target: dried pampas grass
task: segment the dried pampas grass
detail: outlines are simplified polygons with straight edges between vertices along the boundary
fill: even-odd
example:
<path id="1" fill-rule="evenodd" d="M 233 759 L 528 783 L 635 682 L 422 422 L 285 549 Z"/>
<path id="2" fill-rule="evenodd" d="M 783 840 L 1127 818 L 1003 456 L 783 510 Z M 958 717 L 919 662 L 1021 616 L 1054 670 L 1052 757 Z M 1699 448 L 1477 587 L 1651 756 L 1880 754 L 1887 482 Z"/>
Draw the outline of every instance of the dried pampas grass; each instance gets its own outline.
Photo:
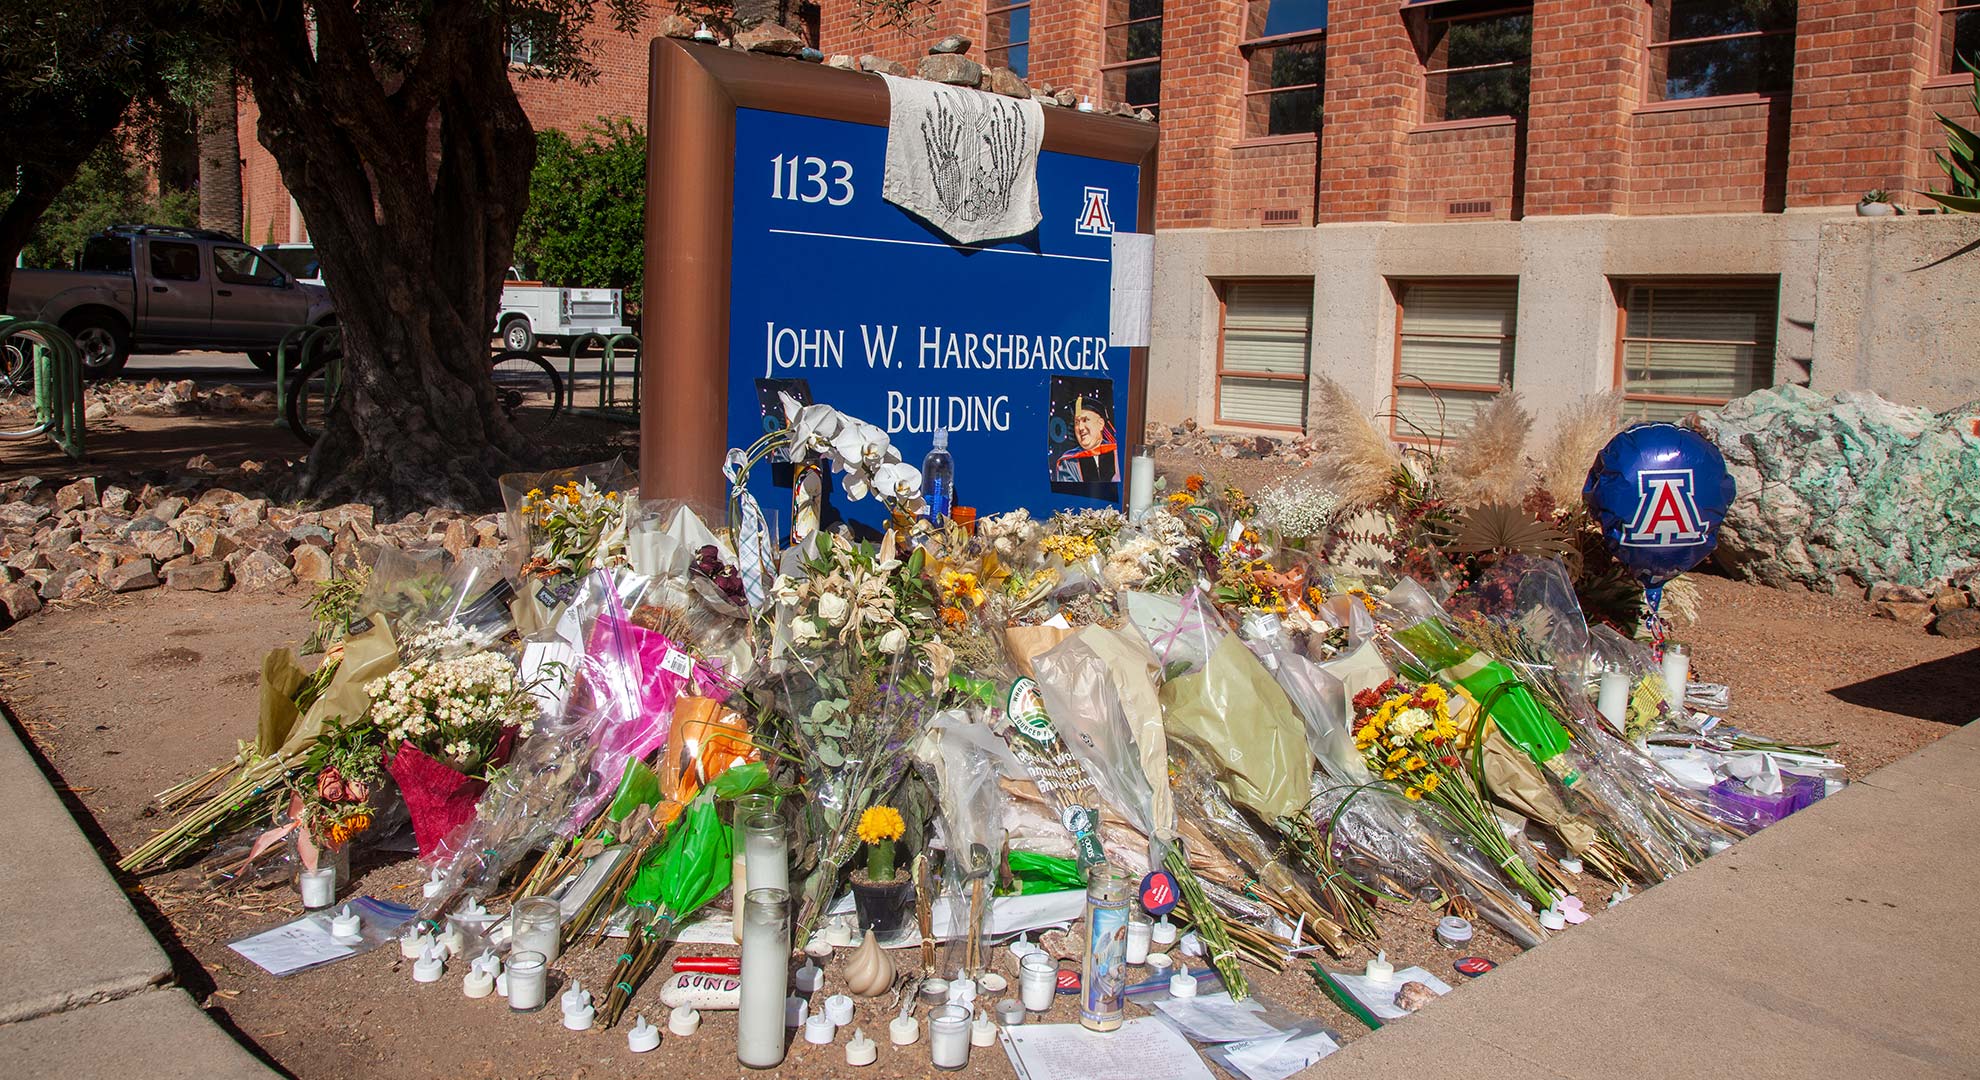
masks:
<path id="1" fill-rule="evenodd" d="M 1665 583 L 1658 612 L 1659 617 L 1670 623 L 1687 627 L 1695 625 L 1702 600 L 1702 595 L 1694 577 L 1688 573 L 1679 575 Z"/>
<path id="2" fill-rule="evenodd" d="M 1505 391 L 1480 408 L 1455 446 L 1446 453 L 1437 477 L 1439 493 L 1458 506 L 1473 507 L 1496 503 L 1517 504 L 1530 486 L 1530 475 L 1525 458 L 1525 447 L 1534 418 L 1520 406 L 1517 393 Z"/>
<path id="3" fill-rule="evenodd" d="M 1309 391 L 1316 405 L 1311 411 L 1315 418 L 1308 438 L 1318 452 L 1328 485 L 1340 494 L 1343 504 L 1350 505 L 1375 501 L 1388 495 L 1395 472 L 1402 464 L 1402 456 L 1386 434 L 1380 430 L 1367 413 L 1338 382 L 1323 376 L 1314 380 Z"/>
<path id="4" fill-rule="evenodd" d="M 1589 470 L 1603 447 L 1622 427 L 1622 396 L 1614 391 L 1583 397 L 1567 408 L 1544 452 L 1536 463 L 1539 485 L 1557 506 L 1569 507 L 1581 505 L 1581 491 Z"/>

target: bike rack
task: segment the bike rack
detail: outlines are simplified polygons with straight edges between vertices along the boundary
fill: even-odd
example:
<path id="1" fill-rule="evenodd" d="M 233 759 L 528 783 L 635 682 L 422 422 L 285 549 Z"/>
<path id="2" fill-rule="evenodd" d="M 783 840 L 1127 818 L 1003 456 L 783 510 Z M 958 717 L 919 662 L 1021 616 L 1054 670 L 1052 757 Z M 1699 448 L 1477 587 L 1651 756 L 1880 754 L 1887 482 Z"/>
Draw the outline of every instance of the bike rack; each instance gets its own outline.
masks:
<path id="1" fill-rule="evenodd" d="M 45 434 L 71 458 L 79 460 L 85 456 L 85 409 L 80 351 L 70 334 L 51 323 L 0 316 L 0 349 L 9 338 L 26 334 L 33 365 L 36 426 L 20 432 L 0 432 L 0 439 L 25 439 Z"/>
<path id="2" fill-rule="evenodd" d="M 609 338 L 593 331 L 572 339 L 567 349 L 567 369 L 565 377 L 568 412 L 622 423 L 635 424 L 639 422 L 639 385 L 643 364 L 643 344 L 637 335 L 627 333 L 617 334 Z M 596 404 L 588 408 L 580 408 L 576 402 L 578 384 L 576 366 L 582 348 L 594 341 L 603 346 Z M 623 403 L 618 397 L 619 371 L 617 366 L 619 349 L 629 345 L 632 357 L 630 376 L 631 394 Z"/>
<path id="3" fill-rule="evenodd" d="M 292 345 L 300 349 L 303 343 L 320 333 L 325 328 L 316 324 L 303 324 L 290 329 L 279 342 L 275 354 L 275 373 L 276 427 L 286 430 L 288 426 L 284 404 L 286 400 L 287 377 L 290 367 L 287 358 Z"/>

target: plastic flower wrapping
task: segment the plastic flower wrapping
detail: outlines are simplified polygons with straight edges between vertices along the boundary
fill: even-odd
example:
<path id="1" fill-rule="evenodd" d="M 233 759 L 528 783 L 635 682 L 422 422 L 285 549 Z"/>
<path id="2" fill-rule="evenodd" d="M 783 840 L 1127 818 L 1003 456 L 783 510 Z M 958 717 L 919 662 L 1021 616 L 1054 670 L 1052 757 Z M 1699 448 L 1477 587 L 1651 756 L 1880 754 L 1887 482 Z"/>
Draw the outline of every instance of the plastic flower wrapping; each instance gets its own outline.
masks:
<path id="1" fill-rule="evenodd" d="M 767 795 L 789 826 L 795 945 L 802 947 L 872 866 L 912 885 L 924 975 L 982 971 L 993 956 L 1004 898 L 1076 887 L 1097 864 L 1172 874 L 1185 920 L 1234 997 L 1247 994 L 1247 968 L 1281 969 L 1314 952 L 1345 961 L 1383 947 L 1386 921 L 1410 904 L 1473 912 L 1521 948 L 1548 936 L 1537 916 L 1574 890 L 1661 881 L 1757 828 L 1785 789 L 1840 778 L 1817 748 L 1774 745 L 1716 723 L 1663 681 L 1641 619 L 1619 618 L 1603 571 L 1505 515 L 1566 536 L 1585 524 L 1547 500 L 1483 515 L 1436 466 L 1401 459 L 1313 472 L 1249 491 L 1187 475 L 1135 516 L 1110 507 L 927 520 L 919 475 L 880 428 L 828 406 L 784 399 L 784 426 L 727 457 L 727 505 L 695 508 L 640 492 L 619 465 L 510 479 L 512 546 L 420 562 L 391 552 L 320 615 L 326 657 L 312 672 L 280 653 L 264 669 L 262 726 L 238 758 L 168 793 L 180 820 L 124 863 L 139 872 L 216 849 L 216 880 L 247 881 L 299 829 L 313 851 L 414 830 L 434 883 L 415 918 L 437 928 L 466 904 L 495 906 L 538 895 L 557 899 L 567 942 L 623 941 L 605 1017 L 655 1005 L 642 983 L 684 925 L 737 908 L 729 889 L 736 800 Z M 827 482 L 841 497 L 880 504 L 884 529 L 821 526 Z M 791 507 L 766 509 L 748 491 L 751 471 L 789 465 Z M 1626 709 L 1611 716 L 1596 707 L 1599 683 L 1627 679 Z"/>

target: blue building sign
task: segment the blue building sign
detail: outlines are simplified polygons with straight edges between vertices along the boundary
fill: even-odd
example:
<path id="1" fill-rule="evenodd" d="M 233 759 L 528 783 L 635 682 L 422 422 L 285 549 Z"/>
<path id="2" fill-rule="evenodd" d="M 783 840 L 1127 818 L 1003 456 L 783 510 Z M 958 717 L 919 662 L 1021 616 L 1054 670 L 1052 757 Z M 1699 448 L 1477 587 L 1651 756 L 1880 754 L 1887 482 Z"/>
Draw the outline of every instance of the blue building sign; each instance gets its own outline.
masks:
<path id="1" fill-rule="evenodd" d="M 1133 163 L 1041 151 L 1036 169 L 1043 222 L 1025 237 L 981 245 L 961 245 L 881 197 L 887 130 L 882 126 L 744 107 L 736 110 L 727 392 L 729 445 L 744 447 L 783 419 L 769 414 L 781 389 L 883 427 L 909 464 L 919 465 L 937 429 L 947 429 L 956 465 L 956 502 L 987 514 L 1025 507 L 1040 516 L 1060 509 L 1118 504 L 1127 468 L 1130 368 L 1128 350 L 1108 345 L 1112 234 L 1138 230 L 1140 168 Z M 769 470 L 759 470 L 751 486 L 768 513 L 790 505 Z M 835 508 L 849 519 L 878 525 L 879 507 L 871 501 L 853 505 L 834 491 Z"/>

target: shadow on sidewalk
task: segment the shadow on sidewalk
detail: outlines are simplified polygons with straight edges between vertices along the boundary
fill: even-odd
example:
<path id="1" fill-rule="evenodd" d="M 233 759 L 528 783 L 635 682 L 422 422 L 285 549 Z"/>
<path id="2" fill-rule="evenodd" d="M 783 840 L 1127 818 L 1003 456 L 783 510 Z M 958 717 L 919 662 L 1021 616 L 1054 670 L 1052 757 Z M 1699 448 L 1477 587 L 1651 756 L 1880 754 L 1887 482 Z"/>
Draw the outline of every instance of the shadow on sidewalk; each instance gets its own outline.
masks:
<path id="1" fill-rule="evenodd" d="M 1964 725 L 1973 719 L 1976 710 L 1973 698 L 1974 687 L 1980 686 L 1980 647 L 1960 654 L 1919 664 L 1891 673 L 1829 690 L 1831 696 L 1850 704 L 1955 726 Z"/>

